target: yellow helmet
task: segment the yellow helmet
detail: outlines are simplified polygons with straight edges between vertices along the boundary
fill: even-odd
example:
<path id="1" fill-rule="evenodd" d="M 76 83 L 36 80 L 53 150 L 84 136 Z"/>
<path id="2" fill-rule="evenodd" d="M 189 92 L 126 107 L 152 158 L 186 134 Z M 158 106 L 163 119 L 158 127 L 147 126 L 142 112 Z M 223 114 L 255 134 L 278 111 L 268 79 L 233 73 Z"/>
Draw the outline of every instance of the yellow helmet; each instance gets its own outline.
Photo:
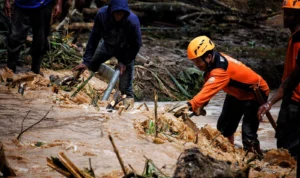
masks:
<path id="1" fill-rule="evenodd" d="M 196 58 L 201 56 L 208 51 L 213 50 L 215 46 L 213 42 L 206 36 L 201 36 L 194 38 L 189 44 L 187 50 L 188 59 L 192 60 Z"/>
<path id="2" fill-rule="evenodd" d="M 296 0 L 284 0 L 282 6 L 283 10 L 284 8 L 295 9 L 300 9 L 300 1 Z"/>

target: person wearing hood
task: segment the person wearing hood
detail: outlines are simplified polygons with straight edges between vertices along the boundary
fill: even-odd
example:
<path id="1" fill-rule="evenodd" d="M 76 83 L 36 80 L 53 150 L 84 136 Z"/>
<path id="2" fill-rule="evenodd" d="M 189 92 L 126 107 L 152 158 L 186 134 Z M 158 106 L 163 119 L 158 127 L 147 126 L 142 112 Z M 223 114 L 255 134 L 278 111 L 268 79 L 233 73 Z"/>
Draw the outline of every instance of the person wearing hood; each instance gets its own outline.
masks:
<path id="1" fill-rule="evenodd" d="M 132 86 L 134 71 L 134 60 L 142 44 L 141 37 L 140 23 L 138 17 L 130 11 L 127 0 L 111 0 L 109 5 L 99 9 L 95 18 L 93 28 L 89 38 L 85 53 L 83 57 L 83 62 L 73 68 L 73 71 L 79 70 L 83 71 L 87 68 L 94 72 L 95 72 L 99 69 L 100 65 L 112 57 L 116 57 L 118 61 L 117 67 L 120 69 L 119 88 L 122 94 L 126 94 L 127 98 L 133 100 L 134 96 Z"/>

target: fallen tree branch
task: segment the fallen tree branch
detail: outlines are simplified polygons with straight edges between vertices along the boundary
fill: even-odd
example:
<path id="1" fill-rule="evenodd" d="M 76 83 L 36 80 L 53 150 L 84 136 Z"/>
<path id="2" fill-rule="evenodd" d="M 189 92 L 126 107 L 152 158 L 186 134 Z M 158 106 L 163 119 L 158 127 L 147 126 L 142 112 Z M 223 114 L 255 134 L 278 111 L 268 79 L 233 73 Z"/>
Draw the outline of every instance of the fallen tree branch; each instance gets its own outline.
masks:
<path id="1" fill-rule="evenodd" d="M 29 110 L 26 115 L 22 121 L 21 126 L 21 133 L 23 130 L 23 124 L 25 120 L 31 111 Z"/>
<path id="2" fill-rule="evenodd" d="M 30 126 L 19 134 L 17 137 L 17 139 L 18 141 L 23 133 L 24 133 L 31 128 L 38 124 L 47 117 L 47 116 L 52 109 L 53 107 L 52 105 L 51 107 L 42 119 L 41 119 L 37 122 Z"/>
<path id="3" fill-rule="evenodd" d="M 193 13 L 188 14 L 178 17 L 177 20 L 182 21 L 189 18 L 199 15 L 203 14 L 200 12 L 195 12 Z"/>

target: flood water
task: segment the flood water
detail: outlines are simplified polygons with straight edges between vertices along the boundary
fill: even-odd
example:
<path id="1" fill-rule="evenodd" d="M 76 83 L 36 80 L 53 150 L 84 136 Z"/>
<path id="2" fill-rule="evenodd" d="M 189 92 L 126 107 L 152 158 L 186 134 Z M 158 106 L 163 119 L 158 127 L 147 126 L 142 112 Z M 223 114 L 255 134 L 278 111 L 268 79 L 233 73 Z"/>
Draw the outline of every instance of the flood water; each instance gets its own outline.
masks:
<path id="1" fill-rule="evenodd" d="M 185 149 L 185 145 L 181 143 L 168 142 L 161 145 L 153 143 L 137 134 L 133 126 L 134 121 L 142 121 L 147 119 L 147 115 L 153 115 L 153 102 L 146 102 L 150 109 L 148 112 L 144 109 L 139 110 L 135 109 L 130 112 L 125 112 L 120 116 L 117 112 L 109 113 L 103 107 L 98 111 L 94 107 L 87 104 L 75 105 L 60 105 L 53 103 L 52 98 L 54 94 L 49 89 L 28 91 L 22 96 L 14 89 L 9 90 L 4 86 L 0 86 L 0 140 L 4 144 L 6 156 L 11 167 L 15 170 L 18 177 L 64 177 L 59 174 L 46 165 L 46 157 L 57 157 L 59 152 L 64 152 L 74 164 L 81 169 L 85 167 L 89 167 L 89 158 L 91 158 L 92 166 L 97 177 L 102 177 L 103 174 L 113 172 L 115 177 L 121 176 L 121 169 L 110 142 L 108 138 L 109 133 L 114 139 L 115 143 L 119 150 L 121 156 L 126 165 L 130 164 L 139 174 L 143 171 L 145 160 L 144 156 L 153 160 L 157 167 L 162 168 L 165 173 L 169 175 L 173 174 L 178 156 Z M 216 123 L 221 111 L 225 94 L 221 92 L 214 97 L 206 108 L 207 112 L 206 116 L 193 117 L 192 119 L 199 127 L 203 127 L 206 123 L 216 128 Z M 262 149 L 276 148 L 276 141 L 274 137 L 274 131 L 269 122 L 262 122 L 258 133 Z M 42 119 L 45 117 L 40 123 L 24 133 L 21 137 L 21 143 L 17 144 L 13 141 L 21 131 L 23 121 L 23 130 Z M 163 113 L 165 109 L 168 105 L 174 103 L 166 102 L 159 102 L 159 113 Z M 240 126 L 237 131 L 235 140 L 236 146 L 242 146 L 240 136 Z M 279 104 L 278 104 L 270 111 L 276 120 L 277 118 Z M 141 104 L 137 102 L 135 107 Z M 36 146 L 40 142 L 42 146 Z"/>

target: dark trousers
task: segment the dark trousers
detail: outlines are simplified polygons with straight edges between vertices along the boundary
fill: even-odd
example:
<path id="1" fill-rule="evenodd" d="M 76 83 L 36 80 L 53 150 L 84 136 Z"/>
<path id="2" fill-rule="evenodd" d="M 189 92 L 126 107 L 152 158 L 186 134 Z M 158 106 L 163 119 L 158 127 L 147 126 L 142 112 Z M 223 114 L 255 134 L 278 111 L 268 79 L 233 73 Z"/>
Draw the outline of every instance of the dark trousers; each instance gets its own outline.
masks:
<path id="1" fill-rule="evenodd" d="M 242 132 L 242 141 L 245 149 L 255 145 L 259 145 L 259 142 L 257 138 L 258 137 L 257 132 L 259 124 L 259 121 L 257 117 L 257 113 L 259 106 L 258 102 L 255 100 L 239 100 L 236 98 L 232 96 L 227 94 L 224 103 L 222 111 L 217 124 L 217 129 L 226 137 L 230 136 L 234 134 L 243 115 Z"/>
<path id="2" fill-rule="evenodd" d="M 53 3 L 51 3 L 43 7 L 32 9 L 19 8 L 15 5 L 13 9 L 11 20 L 12 25 L 11 32 L 8 38 L 7 44 L 8 48 L 8 55 L 7 66 L 16 73 L 16 63 L 19 58 L 21 47 L 25 43 L 30 27 L 32 28 L 33 38 L 31 49 L 32 62 L 31 66 L 31 70 L 35 73 L 40 73 L 40 67 L 42 62 L 42 58 L 46 51 L 48 43 L 47 37 L 48 37 L 50 29 L 50 24 L 52 11 Z"/>
<path id="3" fill-rule="evenodd" d="M 95 72 L 99 69 L 100 65 L 115 55 L 118 51 L 116 49 L 109 46 L 102 42 L 101 42 L 98 47 L 93 57 L 92 61 L 89 65 L 89 69 Z M 126 69 L 122 76 L 121 74 L 119 78 L 119 90 L 121 91 L 122 95 L 125 94 L 127 95 L 127 98 L 133 98 L 134 96 L 133 89 L 132 84 L 133 86 L 134 68 L 134 59 L 128 64 L 126 64 Z"/>
<path id="4" fill-rule="evenodd" d="M 286 96 L 288 97 L 283 98 L 277 122 L 276 134 L 275 136 L 277 139 L 277 147 L 280 148 L 284 148 L 289 150 L 290 154 L 294 157 L 296 157 L 298 153 L 299 144 L 299 140 L 298 137 L 300 133 L 300 127 L 299 108 L 298 110 L 299 105 L 300 104 L 295 101 L 291 100 L 291 96 Z"/>

